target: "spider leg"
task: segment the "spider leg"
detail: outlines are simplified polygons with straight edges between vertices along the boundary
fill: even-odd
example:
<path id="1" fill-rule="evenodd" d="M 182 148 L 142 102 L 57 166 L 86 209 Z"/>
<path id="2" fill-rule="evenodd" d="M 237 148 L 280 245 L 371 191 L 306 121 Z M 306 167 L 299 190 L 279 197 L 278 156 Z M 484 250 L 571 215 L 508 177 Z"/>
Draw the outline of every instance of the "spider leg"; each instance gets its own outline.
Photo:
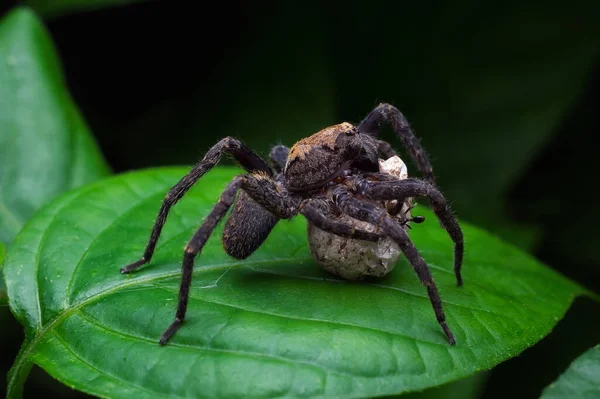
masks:
<path id="1" fill-rule="evenodd" d="M 174 320 L 161 337 L 160 344 L 164 345 L 180 327 L 184 320 L 187 308 L 195 258 L 201 251 L 214 229 L 226 214 L 234 201 L 238 190 L 243 189 L 257 203 L 262 205 L 279 218 L 289 218 L 294 214 L 295 204 L 287 200 L 273 188 L 273 180 L 263 175 L 242 175 L 234 178 L 223 191 L 217 203 L 185 247 L 182 265 L 182 277 L 176 314 Z"/>
<path id="2" fill-rule="evenodd" d="M 401 140 L 415 162 L 418 168 L 426 177 L 429 182 L 435 183 L 435 179 L 429 159 L 425 151 L 417 138 L 412 131 L 408 122 L 404 115 L 395 107 L 389 104 L 383 103 L 379 105 L 365 117 L 358 127 L 359 132 L 376 137 L 379 135 L 381 128 L 384 123 L 389 123 L 396 134 Z M 379 151 L 388 158 L 397 154 L 390 145 L 384 141 L 379 141 Z"/>
<path id="3" fill-rule="evenodd" d="M 304 215 L 306 219 L 320 229 L 343 237 L 368 241 L 375 242 L 382 238 L 382 235 L 361 230 L 347 224 L 333 220 L 330 215 L 328 215 L 321 210 L 326 209 L 327 205 L 323 200 L 308 199 L 299 206 L 300 213 Z"/>
<path id="4" fill-rule="evenodd" d="M 382 140 L 378 140 L 378 149 L 379 153 L 384 155 L 386 159 L 388 159 L 394 156 L 398 155 L 396 151 L 393 148 L 388 142 Z"/>
<path id="5" fill-rule="evenodd" d="M 410 197 L 427 197 L 432 205 L 432 207 L 441 224 L 447 231 L 454 243 L 454 270 L 456 277 L 458 286 L 462 286 L 463 283 L 461 273 L 464 249 L 464 239 L 462 231 L 456 219 L 452 213 L 444 197 L 438 189 L 433 185 L 423 180 L 413 179 L 409 179 L 381 182 L 370 181 L 366 179 L 360 179 L 356 182 L 357 192 L 368 198 L 378 200 L 397 200 L 401 202 Z"/>
<path id="6" fill-rule="evenodd" d="M 398 244 L 415 271 L 422 284 L 426 286 L 430 300 L 438 322 L 445 333 L 448 340 L 451 345 L 455 345 L 456 341 L 447 323 L 442 304 L 436 285 L 430 272 L 425 262 L 405 231 L 397 220 L 393 219 L 384 209 L 363 202 L 357 199 L 343 186 L 337 186 L 333 191 L 333 197 L 336 204 L 343 212 L 354 218 L 368 222 L 374 225 L 382 227 L 386 234 L 390 237 Z"/>
<path id="7" fill-rule="evenodd" d="M 251 150 L 238 140 L 230 137 L 227 137 L 221 140 L 208 151 L 202 160 L 195 165 L 193 169 L 171 188 L 163 201 L 148 242 L 143 255 L 139 260 L 120 269 L 121 273 L 128 273 L 149 262 L 153 255 L 155 247 L 167 218 L 171 207 L 175 205 L 198 180 L 207 172 L 218 163 L 222 155 L 226 152 L 230 154 L 248 171 L 261 171 L 271 176 L 272 172 L 266 162 Z"/>

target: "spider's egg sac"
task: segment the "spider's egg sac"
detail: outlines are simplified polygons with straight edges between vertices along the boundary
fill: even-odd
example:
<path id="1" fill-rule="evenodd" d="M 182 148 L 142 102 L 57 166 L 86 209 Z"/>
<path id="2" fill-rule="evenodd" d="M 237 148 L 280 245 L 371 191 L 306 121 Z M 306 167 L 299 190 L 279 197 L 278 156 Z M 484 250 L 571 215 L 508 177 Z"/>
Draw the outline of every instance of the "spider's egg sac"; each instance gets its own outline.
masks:
<path id="1" fill-rule="evenodd" d="M 326 232 L 308 222 L 308 235 L 309 247 L 313 257 L 328 272 L 348 280 L 360 280 L 368 276 L 382 277 L 389 273 L 394 267 L 401 253 L 399 246 L 389 237 L 382 238 L 377 242 L 371 242 L 341 237 L 332 233 Z M 380 172 L 389 174 L 399 179 L 404 179 L 408 177 L 406 165 L 397 155 L 386 160 L 379 159 Z M 372 233 L 382 231 L 369 223 L 357 220 L 343 214 L 335 220 Z M 399 214 L 404 218 L 411 218 L 410 211 L 411 199 L 408 199 L 403 205 Z M 385 208 L 389 205 L 393 205 L 394 201 L 375 201 L 362 198 L 361 200 L 372 204 L 376 206 Z M 405 229 L 409 228 L 407 223 Z"/>

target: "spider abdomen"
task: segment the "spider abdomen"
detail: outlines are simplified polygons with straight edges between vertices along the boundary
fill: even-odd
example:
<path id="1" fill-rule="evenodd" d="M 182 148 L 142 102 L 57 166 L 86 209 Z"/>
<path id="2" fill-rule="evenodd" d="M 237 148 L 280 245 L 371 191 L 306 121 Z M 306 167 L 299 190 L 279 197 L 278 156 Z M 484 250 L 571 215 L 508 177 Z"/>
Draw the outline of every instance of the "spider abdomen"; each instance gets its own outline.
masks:
<path id="1" fill-rule="evenodd" d="M 225 224 L 222 237 L 223 246 L 226 252 L 231 256 L 237 259 L 245 259 L 258 249 L 268 236 L 279 220 L 273 215 L 250 197 L 245 191 L 241 191 L 233 204 L 231 213 Z"/>

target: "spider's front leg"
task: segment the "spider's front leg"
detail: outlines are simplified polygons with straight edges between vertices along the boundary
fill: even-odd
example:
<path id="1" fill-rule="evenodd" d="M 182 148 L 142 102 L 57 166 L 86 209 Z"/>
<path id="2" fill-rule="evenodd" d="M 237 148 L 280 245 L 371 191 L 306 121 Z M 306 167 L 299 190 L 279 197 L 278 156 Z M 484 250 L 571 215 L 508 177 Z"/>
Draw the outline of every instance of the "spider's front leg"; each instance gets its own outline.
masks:
<path id="1" fill-rule="evenodd" d="M 402 227 L 399 222 L 390 216 L 385 209 L 363 202 L 354 197 L 344 186 L 337 186 L 333 191 L 333 197 L 336 204 L 341 211 L 356 219 L 364 221 L 383 228 L 384 232 L 396 242 L 412 266 L 422 284 L 426 286 L 430 300 L 438 322 L 442 328 L 450 344 L 455 345 L 456 341 L 447 323 L 438 290 L 431 274 L 424 260 L 410 239 L 407 233 Z"/>
<path id="2" fill-rule="evenodd" d="M 396 134 L 401 140 L 415 162 L 420 172 L 424 174 L 426 179 L 431 183 L 435 183 L 435 179 L 430 161 L 418 138 L 414 134 L 409 123 L 403 114 L 395 107 L 387 103 L 383 103 L 379 105 L 365 117 L 358 127 L 358 132 L 377 137 L 384 123 L 389 123 Z M 380 139 L 379 144 L 379 151 L 387 158 L 397 155 L 390 145 L 390 144 Z"/>
<path id="3" fill-rule="evenodd" d="M 171 188 L 163 202 L 160 209 L 148 242 L 143 255 L 140 260 L 121 268 L 121 273 L 129 273 L 150 261 L 153 255 L 155 247 L 167 218 L 170 208 L 175 205 L 196 182 L 207 172 L 218 163 L 222 155 L 226 152 L 230 154 L 248 171 L 259 171 L 265 173 L 269 176 L 272 176 L 272 171 L 266 162 L 251 150 L 238 140 L 230 137 L 226 137 L 220 141 L 209 150 L 201 161 L 186 175 L 176 184 Z"/>
<path id="4" fill-rule="evenodd" d="M 441 192 L 433 185 L 425 181 L 411 178 L 400 180 L 394 180 L 382 182 L 373 181 L 368 179 L 358 178 L 355 182 L 358 193 L 368 198 L 376 200 L 398 200 L 401 204 L 406 198 L 419 197 L 427 197 L 432 205 L 433 210 L 455 244 L 454 259 L 454 270 L 456 277 L 458 286 L 462 286 L 463 283 L 461 273 L 464 249 L 464 239 L 462 231 L 456 219 L 449 208 L 445 199 Z"/>
<path id="5" fill-rule="evenodd" d="M 327 209 L 327 206 L 323 200 L 312 199 L 308 199 L 299 206 L 300 213 L 304 215 L 306 219 L 320 229 L 337 235 L 343 237 L 372 242 L 376 242 L 383 237 L 379 234 L 370 232 L 355 228 L 354 226 L 336 221 L 329 212 L 324 212 L 323 209 Z"/>
<path id="6" fill-rule="evenodd" d="M 244 175 L 235 177 L 228 185 L 221 195 L 213 209 L 185 247 L 182 265 L 182 278 L 180 287 L 178 304 L 175 319 L 163 334 L 159 344 L 164 345 L 180 327 L 184 320 L 187 308 L 195 258 L 201 251 L 215 228 L 225 215 L 235 200 L 236 193 L 240 188 L 246 193 L 258 204 L 278 218 L 287 219 L 293 216 L 298 211 L 295 202 L 281 194 L 275 181 L 262 174 L 255 175 Z"/>

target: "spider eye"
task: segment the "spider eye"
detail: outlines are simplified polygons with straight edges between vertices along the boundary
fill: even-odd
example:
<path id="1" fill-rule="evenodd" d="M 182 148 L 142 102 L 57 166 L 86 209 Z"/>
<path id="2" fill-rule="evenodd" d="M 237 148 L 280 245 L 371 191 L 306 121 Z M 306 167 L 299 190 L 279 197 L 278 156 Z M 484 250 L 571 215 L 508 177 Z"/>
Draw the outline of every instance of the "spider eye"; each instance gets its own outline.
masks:
<path id="1" fill-rule="evenodd" d="M 353 126 L 349 126 L 344 132 L 345 135 L 348 136 L 353 136 L 357 134 L 357 128 Z"/>

